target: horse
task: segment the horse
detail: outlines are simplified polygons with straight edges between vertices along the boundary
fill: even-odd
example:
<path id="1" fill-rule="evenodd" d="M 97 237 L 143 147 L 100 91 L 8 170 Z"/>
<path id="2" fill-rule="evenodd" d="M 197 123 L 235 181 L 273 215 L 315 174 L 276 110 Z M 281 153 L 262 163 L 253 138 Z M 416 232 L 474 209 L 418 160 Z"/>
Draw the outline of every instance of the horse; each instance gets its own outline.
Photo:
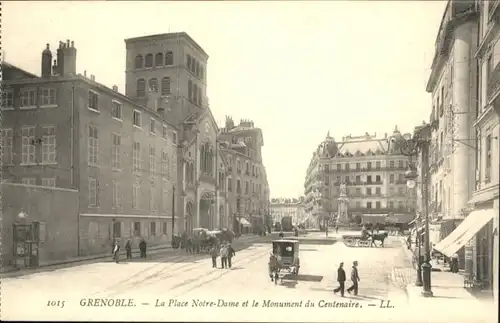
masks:
<path id="1" fill-rule="evenodd" d="M 386 232 L 382 232 L 384 233 L 377 233 L 372 235 L 372 245 L 373 243 L 376 247 L 375 241 L 380 241 L 381 243 L 381 247 L 384 247 L 384 240 L 388 237 L 388 233 Z"/>

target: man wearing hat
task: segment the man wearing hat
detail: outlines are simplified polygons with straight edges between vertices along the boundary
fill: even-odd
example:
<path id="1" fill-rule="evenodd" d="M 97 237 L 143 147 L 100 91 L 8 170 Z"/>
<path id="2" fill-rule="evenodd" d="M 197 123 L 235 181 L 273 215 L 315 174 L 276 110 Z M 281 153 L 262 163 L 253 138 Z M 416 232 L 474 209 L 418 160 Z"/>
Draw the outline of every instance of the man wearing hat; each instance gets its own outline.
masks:
<path id="1" fill-rule="evenodd" d="M 345 272 L 343 268 L 344 263 L 342 262 L 341 262 L 337 270 L 337 280 L 339 283 L 339 287 L 335 289 L 334 288 L 334 293 L 338 293 L 339 291 L 341 292 L 341 296 L 344 297 L 345 286 L 346 276 Z"/>
<path id="2" fill-rule="evenodd" d="M 351 281 L 353 282 L 352 286 L 347 289 L 347 293 L 348 292 L 351 294 L 352 291 L 354 291 L 354 295 L 358 295 L 358 282 L 360 281 L 357 267 L 359 262 L 355 261 L 354 260 L 351 272 Z"/>

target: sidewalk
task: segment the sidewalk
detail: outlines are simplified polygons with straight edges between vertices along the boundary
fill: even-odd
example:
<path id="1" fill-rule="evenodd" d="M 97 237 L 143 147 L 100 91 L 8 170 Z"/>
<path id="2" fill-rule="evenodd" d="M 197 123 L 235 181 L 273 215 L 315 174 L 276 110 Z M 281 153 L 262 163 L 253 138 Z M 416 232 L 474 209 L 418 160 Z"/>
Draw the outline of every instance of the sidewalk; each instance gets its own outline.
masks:
<path id="1" fill-rule="evenodd" d="M 51 270 L 64 267 L 69 267 L 66 265 L 77 264 L 77 263 L 81 264 L 95 260 L 108 258 L 108 262 L 112 262 L 112 257 L 111 252 L 107 253 L 103 253 L 89 256 L 73 257 L 62 260 L 57 260 L 41 261 L 39 267 L 35 268 L 29 268 L 17 269 L 10 267 L 4 267 L 0 268 L 0 279 L 21 276 L 40 272 L 46 270 Z M 148 255 L 166 252 L 172 252 L 178 249 L 172 249 L 170 245 L 160 245 L 156 246 L 148 247 Z M 135 250 L 131 252 L 133 256 L 139 256 L 140 254 L 139 250 Z M 125 257 L 125 252 L 123 249 L 120 253 L 121 258 Z"/>
<path id="2" fill-rule="evenodd" d="M 432 313 L 433 320 L 449 319 L 451 314 L 459 316 L 465 322 L 492 322 L 493 315 L 497 313 L 493 299 L 489 300 L 480 300 L 470 293 L 464 288 L 464 276 L 458 273 L 452 273 L 446 270 L 447 267 L 439 264 L 434 259 L 430 264 L 440 271 L 431 271 L 431 289 L 433 293 L 433 297 L 425 297 L 422 295 L 423 287 L 419 287 L 414 285 L 416 278 L 416 271 L 412 264 L 410 268 L 395 268 L 392 274 L 400 277 L 395 277 L 397 282 L 401 283 L 399 286 L 405 288 L 408 298 L 409 305 L 417 309 L 425 310 L 426 313 Z M 411 264 L 413 257 L 413 251 L 407 248 L 406 241 L 402 238 L 402 247 L 409 261 L 407 264 Z"/>

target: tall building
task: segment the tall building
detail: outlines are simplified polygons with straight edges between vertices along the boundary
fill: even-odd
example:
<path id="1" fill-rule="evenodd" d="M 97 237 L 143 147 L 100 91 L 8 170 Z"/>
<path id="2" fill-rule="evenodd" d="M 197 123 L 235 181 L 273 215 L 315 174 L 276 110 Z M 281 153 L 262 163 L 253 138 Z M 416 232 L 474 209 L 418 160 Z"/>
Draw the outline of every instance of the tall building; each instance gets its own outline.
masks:
<path id="1" fill-rule="evenodd" d="M 500 20 L 500 1 L 480 1 L 479 6 L 480 13 L 479 26 L 479 43 L 476 55 L 479 64 L 479 103 L 476 110 L 474 123 L 477 139 L 476 162 L 476 182 L 470 203 L 475 210 L 481 210 L 488 213 L 487 217 L 492 218 L 479 233 L 476 237 L 474 254 L 478 255 L 475 259 L 476 276 L 491 282 L 493 294 L 498 306 L 499 242 L 498 234 L 499 222 L 499 171 L 500 157 L 499 149 L 500 131 L 499 123 L 500 119 L 500 30 L 499 26 Z"/>
<path id="2" fill-rule="evenodd" d="M 3 120 L 2 129 L 3 175 L 5 181 L 33 186 L 37 185 L 78 190 L 79 194 L 78 214 L 73 218 L 79 221 L 79 249 L 81 254 L 108 251 L 111 237 L 144 237 L 152 244 L 169 242 L 172 232 L 172 189 L 177 183 L 177 139 L 178 127 L 166 120 L 162 114 L 138 103 L 119 93 L 117 87 L 110 88 L 97 82 L 94 76 L 76 74 L 76 49 L 73 42 L 60 43 L 57 52 L 57 59 L 53 62 L 49 44 L 42 54 L 41 78 L 7 63 L 3 63 Z M 173 232 L 178 232 L 178 221 Z"/>
<path id="3" fill-rule="evenodd" d="M 499 160 L 498 139 L 499 135 L 498 116 L 499 106 L 496 101 L 499 92 L 498 61 L 498 37 L 500 33 L 498 26 L 500 15 L 498 8 L 499 1 L 479 1 L 475 2 L 449 1 L 442 20 L 436 43 L 436 51 L 428 84 L 427 91 L 432 93 L 434 105 L 431 117 L 433 136 L 430 161 L 432 175 L 431 220 L 440 222 L 441 228 L 441 239 L 434 248 L 448 256 L 457 253 L 461 256 L 464 269 L 469 276 L 489 287 L 497 297 L 498 291 L 498 208 L 499 177 L 498 168 Z"/>
<path id="4" fill-rule="evenodd" d="M 472 193 L 474 186 L 474 151 L 475 143 L 472 129 L 473 115 L 476 108 L 477 96 L 477 71 L 475 67 L 474 53 L 477 48 L 477 13 L 472 2 L 450 1 L 447 5 L 435 43 L 436 49 L 426 90 L 432 95 L 432 110 L 430 119 L 432 128 L 432 139 L 430 151 L 430 210 L 432 222 L 439 222 L 440 238 L 447 236 L 463 219 L 466 213 L 467 203 Z"/>
<path id="5" fill-rule="evenodd" d="M 323 227 L 327 220 L 337 219 L 342 222 L 372 222 L 402 224 L 410 222 L 414 215 L 416 203 L 416 197 L 413 190 L 408 191 L 404 174 L 408 168 L 409 158 L 401 154 L 399 144 L 404 137 L 396 127 L 391 136 L 385 135 L 382 139 L 367 133 L 361 136 L 345 136 L 338 142 L 328 135 L 314 153 L 306 174 L 305 185 L 305 195 L 306 211 L 314 220 L 316 228 Z"/>
<path id="6" fill-rule="evenodd" d="M 228 213 L 232 220 L 234 230 L 239 231 L 251 230 L 256 233 L 270 223 L 266 223 L 266 217 L 269 213 L 269 187 L 264 163 L 262 157 L 262 147 L 264 144 L 262 130 L 254 125 L 253 121 L 247 120 L 240 120 L 239 124 L 235 125 L 231 117 L 227 117 L 225 127 L 220 129 L 219 140 L 221 151 L 228 165 L 227 183 L 228 205 L 227 204 Z"/>

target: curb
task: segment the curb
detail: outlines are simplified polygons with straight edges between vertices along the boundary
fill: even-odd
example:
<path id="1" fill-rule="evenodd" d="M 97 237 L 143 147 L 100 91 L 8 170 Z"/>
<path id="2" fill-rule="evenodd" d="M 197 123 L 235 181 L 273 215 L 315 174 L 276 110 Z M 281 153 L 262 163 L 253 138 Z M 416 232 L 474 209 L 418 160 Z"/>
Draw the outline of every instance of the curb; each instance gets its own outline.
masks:
<path id="1" fill-rule="evenodd" d="M 107 258 L 112 256 L 111 254 L 91 256 L 89 258 L 79 259 L 63 260 L 59 262 L 39 266 L 31 269 L 27 268 L 18 270 L 14 269 L 5 271 L 0 273 L 0 278 L 8 278 L 28 275 L 37 273 L 42 272 L 47 269 L 51 267 L 61 266 L 70 264 L 79 263 L 84 263 L 94 261 L 94 260 Z M 159 253 L 169 250 L 177 250 L 173 249 L 169 246 L 170 247 L 166 247 L 156 248 L 148 251 L 150 252 Z M 133 251 L 131 255 L 140 255 L 140 251 Z M 125 255 L 125 253 L 120 253 L 120 256 Z"/>

